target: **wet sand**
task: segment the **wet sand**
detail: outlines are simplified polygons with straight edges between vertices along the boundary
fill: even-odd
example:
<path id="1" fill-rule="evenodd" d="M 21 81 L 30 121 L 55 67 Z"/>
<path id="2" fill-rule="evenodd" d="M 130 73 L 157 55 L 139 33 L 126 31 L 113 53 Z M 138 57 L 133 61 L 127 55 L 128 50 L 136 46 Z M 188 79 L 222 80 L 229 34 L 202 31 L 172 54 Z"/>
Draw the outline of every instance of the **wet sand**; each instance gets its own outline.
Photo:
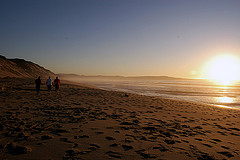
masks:
<path id="1" fill-rule="evenodd" d="M 33 80 L 25 79 L 0 79 L 0 84 L 2 89 L 0 93 L 0 159 L 78 159 L 82 160 L 97 159 L 101 160 L 110 159 L 163 159 L 167 160 L 184 159 L 240 159 L 240 110 L 229 109 L 194 103 L 133 94 L 113 91 L 107 91 L 84 85 L 65 84 L 61 84 L 59 93 L 54 91 L 48 92 L 44 84 L 38 96 L 34 89 Z"/>

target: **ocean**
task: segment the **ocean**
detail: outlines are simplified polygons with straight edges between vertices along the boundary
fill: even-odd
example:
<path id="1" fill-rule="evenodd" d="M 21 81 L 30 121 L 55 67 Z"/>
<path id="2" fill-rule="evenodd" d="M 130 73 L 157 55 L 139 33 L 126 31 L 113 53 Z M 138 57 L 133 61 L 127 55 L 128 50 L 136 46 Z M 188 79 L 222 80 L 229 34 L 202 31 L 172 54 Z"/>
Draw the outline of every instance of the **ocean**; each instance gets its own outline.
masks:
<path id="1" fill-rule="evenodd" d="M 232 108 L 240 109 L 240 83 L 233 85 L 226 86 L 218 85 L 208 81 L 202 80 L 183 80 L 179 81 L 153 80 L 95 80 L 90 80 L 86 81 L 77 81 L 83 83 L 87 83 L 98 87 L 99 88 L 107 90 L 121 91 L 143 95 L 150 96 L 155 96 L 172 99 L 188 101 L 201 103 L 219 106 L 221 107 Z"/>

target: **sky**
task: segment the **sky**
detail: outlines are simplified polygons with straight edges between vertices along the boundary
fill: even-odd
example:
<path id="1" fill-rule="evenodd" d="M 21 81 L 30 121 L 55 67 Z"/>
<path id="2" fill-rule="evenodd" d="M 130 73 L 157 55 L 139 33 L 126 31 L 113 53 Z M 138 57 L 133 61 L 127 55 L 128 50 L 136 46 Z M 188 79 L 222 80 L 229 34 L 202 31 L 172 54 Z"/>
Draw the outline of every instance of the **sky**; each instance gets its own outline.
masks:
<path id="1" fill-rule="evenodd" d="M 189 78 L 197 78 L 201 77 L 202 67 L 213 57 L 225 53 L 240 56 L 240 0 L 33 0 L 0 0 L 0 55 L 4 55 L 8 58 L 22 58 L 36 63 L 56 73 L 71 73 L 83 75 L 111 75 L 134 76 L 169 76 Z"/>

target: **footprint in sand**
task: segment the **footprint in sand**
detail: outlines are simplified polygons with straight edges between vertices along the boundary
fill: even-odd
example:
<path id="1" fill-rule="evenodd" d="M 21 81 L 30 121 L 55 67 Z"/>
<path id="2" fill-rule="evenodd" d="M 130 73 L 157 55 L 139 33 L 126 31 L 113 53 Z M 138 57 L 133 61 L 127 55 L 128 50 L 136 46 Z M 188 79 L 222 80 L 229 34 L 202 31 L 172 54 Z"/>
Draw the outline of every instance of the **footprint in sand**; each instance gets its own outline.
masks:
<path id="1" fill-rule="evenodd" d="M 49 135 L 43 135 L 45 136 L 41 136 L 41 140 L 46 140 L 53 139 L 53 136 Z"/>
<path id="2" fill-rule="evenodd" d="M 229 128 L 229 129 L 237 131 L 240 131 L 240 129 L 238 128 Z"/>
<path id="3" fill-rule="evenodd" d="M 195 140 L 199 141 L 203 141 L 203 140 L 199 138 L 195 138 Z"/>
<path id="4" fill-rule="evenodd" d="M 73 144 L 73 148 L 75 148 L 79 145 L 76 143 L 75 143 Z"/>
<path id="5" fill-rule="evenodd" d="M 104 154 L 106 154 L 111 157 L 121 159 L 121 155 L 120 157 L 121 154 L 117 152 L 109 151 Z"/>
<path id="6" fill-rule="evenodd" d="M 99 130 L 99 128 L 89 128 L 92 130 Z"/>
<path id="7" fill-rule="evenodd" d="M 122 145 L 122 149 L 123 147 L 124 151 L 127 151 L 133 149 L 133 147 L 128 145 Z"/>
<path id="8" fill-rule="evenodd" d="M 97 134 L 104 134 L 104 132 L 98 131 L 99 132 L 94 132 Z"/>
<path id="9" fill-rule="evenodd" d="M 168 151 L 169 150 L 160 144 L 157 146 L 153 147 L 153 149 L 157 149 L 161 151 L 162 152 Z"/>
<path id="10" fill-rule="evenodd" d="M 217 144 L 217 143 L 213 141 L 209 141 L 210 143 Z"/>
<path id="11" fill-rule="evenodd" d="M 168 144 L 175 144 L 177 142 L 175 140 L 167 139 L 165 139 L 164 142 Z"/>
<path id="12" fill-rule="evenodd" d="M 229 158 L 234 157 L 234 155 L 233 155 L 229 152 L 226 151 L 222 152 L 216 152 L 223 155 Z"/>
<path id="13" fill-rule="evenodd" d="M 222 135 L 226 136 L 227 134 L 227 132 L 216 131 Z"/>
<path id="14" fill-rule="evenodd" d="M 98 149 L 97 148 L 93 146 L 91 146 L 88 148 L 90 151 L 94 151 Z"/>
<path id="15" fill-rule="evenodd" d="M 99 145 L 95 144 L 90 144 L 91 147 L 100 148 L 101 148 Z"/>
<path id="16" fill-rule="evenodd" d="M 126 137 L 125 140 L 126 143 L 129 143 L 134 142 L 134 138 L 130 137 Z"/>
<path id="17" fill-rule="evenodd" d="M 208 144 L 202 144 L 210 148 L 214 147 Z"/>
<path id="18" fill-rule="evenodd" d="M 185 140 L 181 140 L 184 141 L 182 142 L 189 143 L 189 141 Z"/>
<path id="19" fill-rule="evenodd" d="M 111 147 L 117 147 L 119 145 L 115 143 L 112 144 L 108 146 Z"/>
<path id="20" fill-rule="evenodd" d="M 108 136 L 104 138 L 107 138 L 105 139 L 112 140 L 117 140 L 115 138 Z"/>
<path id="21" fill-rule="evenodd" d="M 79 138 L 89 138 L 89 136 L 87 135 L 81 135 L 83 136 L 79 136 Z"/>
<path id="22" fill-rule="evenodd" d="M 68 138 L 60 138 L 60 141 L 68 143 L 75 143 L 73 142 L 68 140 Z"/>
<path id="23" fill-rule="evenodd" d="M 144 159 L 152 158 L 156 158 L 156 156 L 146 153 L 145 152 L 144 148 L 143 150 L 135 151 L 136 153 L 141 155 Z"/>
<path id="24" fill-rule="evenodd" d="M 221 140 L 217 139 L 211 139 L 214 141 L 219 142 L 223 142 Z"/>
<path id="25" fill-rule="evenodd" d="M 79 150 L 75 149 L 71 149 L 66 151 L 65 150 L 66 154 L 65 156 L 68 157 L 76 156 L 81 152 Z"/>
<path id="26" fill-rule="evenodd" d="M 225 149 L 229 149 L 231 148 L 224 146 L 220 146 Z"/>
<path id="27" fill-rule="evenodd" d="M 25 154 L 32 151 L 33 150 L 29 147 L 27 146 L 20 146 L 14 143 L 8 143 L 5 147 L 5 148 L 8 154 L 9 153 L 13 155 Z"/>

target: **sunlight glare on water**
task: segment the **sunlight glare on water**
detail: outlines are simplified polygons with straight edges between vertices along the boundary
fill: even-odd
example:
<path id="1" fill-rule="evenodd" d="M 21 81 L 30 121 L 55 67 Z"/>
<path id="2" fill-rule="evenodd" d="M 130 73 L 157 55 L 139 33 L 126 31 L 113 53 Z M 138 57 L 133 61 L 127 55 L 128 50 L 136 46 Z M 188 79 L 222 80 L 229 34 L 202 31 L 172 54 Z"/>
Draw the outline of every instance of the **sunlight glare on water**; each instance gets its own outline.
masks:
<path id="1" fill-rule="evenodd" d="M 164 98 L 168 98 L 172 99 L 188 101 L 208 104 L 226 108 L 235 108 L 240 109 L 240 82 L 236 83 L 233 85 L 221 85 L 217 84 L 204 80 L 183 80 L 177 81 L 155 80 L 121 80 L 117 81 L 92 81 L 91 84 L 103 89 L 109 90 L 113 90 L 126 92 L 149 96 L 156 96 Z M 86 83 L 90 83 L 89 79 Z M 84 83 L 83 81 L 80 83 Z"/>
<path id="2" fill-rule="evenodd" d="M 216 97 L 216 101 L 222 103 L 233 103 L 234 99 L 235 98 L 229 97 Z"/>

